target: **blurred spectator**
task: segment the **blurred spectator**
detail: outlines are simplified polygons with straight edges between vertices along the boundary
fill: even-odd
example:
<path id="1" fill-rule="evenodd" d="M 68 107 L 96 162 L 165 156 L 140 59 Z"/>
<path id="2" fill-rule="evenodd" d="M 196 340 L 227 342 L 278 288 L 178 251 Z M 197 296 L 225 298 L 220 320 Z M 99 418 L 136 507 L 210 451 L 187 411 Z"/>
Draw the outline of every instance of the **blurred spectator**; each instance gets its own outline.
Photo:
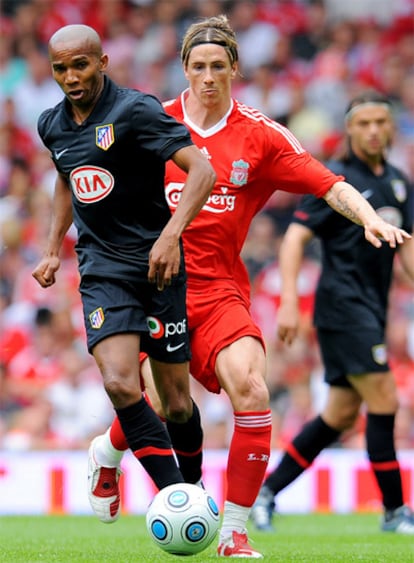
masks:
<path id="1" fill-rule="evenodd" d="M 30 165 L 34 153 L 36 144 L 33 137 L 33 132 L 19 124 L 16 109 L 16 102 L 14 98 L 10 97 L 6 97 L 0 107 L 0 133 L 4 140 L 3 141 L 6 145 L 6 154 L 9 159 L 14 160 L 21 160 Z"/>
<path id="2" fill-rule="evenodd" d="M 41 395 L 45 387 L 56 381 L 60 377 L 62 366 L 58 356 L 58 344 L 55 337 L 52 311 L 46 307 L 37 308 L 28 345 L 15 355 L 7 366 L 6 383 L 9 395 L 20 407 L 26 407 L 33 404 Z"/>
<path id="3" fill-rule="evenodd" d="M 45 388 L 60 377 L 62 366 L 58 358 L 53 331 L 53 314 L 48 308 L 39 308 L 34 317 L 31 331 L 26 334 L 28 340 L 25 346 L 12 357 L 6 367 L 3 389 L 3 399 L 6 405 L 3 414 L 5 429 L 2 446 L 7 449 L 26 449 L 33 446 L 35 440 L 39 439 L 42 434 L 45 422 L 48 416 L 48 408 L 42 397 Z"/>
<path id="4" fill-rule="evenodd" d="M 254 281 L 259 273 L 267 266 L 275 260 L 277 252 L 278 242 L 276 226 L 274 221 L 271 216 L 263 212 L 255 216 L 250 226 L 249 232 L 241 254 L 243 261 L 247 268 L 252 285 L 254 288 Z"/>
<path id="5" fill-rule="evenodd" d="M 27 75 L 27 63 L 23 58 L 16 56 L 13 50 L 14 40 L 14 26 L 12 22 L 0 16 L 0 103 L 6 98 L 13 97 L 15 89 Z"/>
<path id="6" fill-rule="evenodd" d="M 61 101 L 62 97 L 61 91 L 53 79 L 50 74 L 50 64 L 47 55 L 39 50 L 31 50 L 27 56 L 27 60 L 29 72 L 25 79 L 16 87 L 13 97 L 15 104 L 18 111 L 16 115 L 18 125 L 30 131 L 40 147 L 40 141 L 37 134 L 37 121 L 38 117 L 43 110 L 54 106 Z"/>
<path id="7" fill-rule="evenodd" d="M 253 71 L 257 66 L 270 63 L 272 54 L 274 50 L 279 34 L 277 27 L 267 22 L 258 20 L 257 3 L 251 0 L 239 0 L 228 3 L 228 14 L 231 25 L 237 35 L 241 74 L 245 79 L 250 79 Z"/>
<path id="8" fill-rule="evenodd" d="M 86 350 L 82 353 L 76 346 L 68 346 L 61 354 L 61 360 L 63 367 L 59 380 L 46 387 L 44 397 L 50 408 L 44 440 L 44 447 L 62 449 L 79 449 L 89 447 L 90 441 L 93 437 L 104 432 L 111 423 L 114 415 L 112 406 L 103 388 L 100 374 L 86 354 Z"/>
<path id="9" fill-rule="evenodd" d="M 286 115 L 290 110 L 290 89 L 285 85 L 279 85 L 274 74 L 270 64 L 264 64 L 255 68 L 252 72 L 252 79 L 239 89 L 237 96 L 238 100 L 250 106 L 255 107 L 271 118 L 277 120 L 281 117 Z"/>
<path id="10" fill-rule="evenodd" d="M 325 138 L 331 134 L 336 128 L 335 121 L 332 115 L 323 104 L 316 103 L 314 100 L 309 101 L 306 97 L 308 91 L 298 84 L 291 92 L 291 106 L 289 114 L 287 117 L 287 126 L 298 139 L 304 147 L 308 151 L 319 159 L 323 151 L 322 144 Z"/>
<path id="11" fill-rule="evenodd" d="M 307 61 L 312 61 L 318 52 L 324 49 L 328 42 L 329 25 L 328 22 L 328 12 L 326 7 L 325 0 L 310 0 L 304 5 L 306 23 L 304 29 L 295 31 L 292 37 L 292 46 L 294 54 L 298 57 Z"/>

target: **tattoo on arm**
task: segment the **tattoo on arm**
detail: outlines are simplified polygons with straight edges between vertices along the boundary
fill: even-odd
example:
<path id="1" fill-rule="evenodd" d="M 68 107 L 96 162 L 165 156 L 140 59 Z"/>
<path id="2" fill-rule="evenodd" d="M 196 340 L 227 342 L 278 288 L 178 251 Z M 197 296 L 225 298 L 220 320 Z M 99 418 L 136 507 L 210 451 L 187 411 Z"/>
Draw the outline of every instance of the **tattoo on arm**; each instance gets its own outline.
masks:
<path id="1" fill-rule="evenodd" d="M 338 212 L 350 220 L 359 225 L 362 225 L 361 221 L 360 221 L 358 212 L 359 210 L 358 204 L 354 204 L 351 208 L 349 201 L 352 200 L 351 194 L 349 192 L 346 188 L 342 188 L 333 193 L 328 192 L 326 200 L 329 205 Z"/>

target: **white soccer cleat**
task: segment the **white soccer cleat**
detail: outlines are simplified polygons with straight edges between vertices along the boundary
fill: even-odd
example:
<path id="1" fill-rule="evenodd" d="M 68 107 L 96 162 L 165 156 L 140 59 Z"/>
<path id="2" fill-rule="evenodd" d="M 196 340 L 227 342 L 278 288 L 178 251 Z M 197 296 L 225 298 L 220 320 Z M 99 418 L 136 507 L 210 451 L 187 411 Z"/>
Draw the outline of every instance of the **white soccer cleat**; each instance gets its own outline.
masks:
<path id="1" fill-rule="evenodd" d="M 119 479 L 122 472 L 119 467 L 104 467 L 97 464 L 94 455 L 94 448 L 96 441 L 100 437 L 96 437 L 91 443 L 88 453 L 88 496 L 91 507 L 98 518 L 105 523 L 111 523 L 116 521 L 120 514 L 120 502 Z"/>

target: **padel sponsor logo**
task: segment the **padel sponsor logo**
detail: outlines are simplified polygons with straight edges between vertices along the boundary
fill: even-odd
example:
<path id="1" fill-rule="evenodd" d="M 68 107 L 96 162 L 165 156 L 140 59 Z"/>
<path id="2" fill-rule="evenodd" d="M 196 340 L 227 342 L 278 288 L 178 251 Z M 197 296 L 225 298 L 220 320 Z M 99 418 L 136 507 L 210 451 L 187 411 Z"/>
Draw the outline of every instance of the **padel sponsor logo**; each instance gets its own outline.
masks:
<path id="1" fill-rule="evenodd" d="M 160 320 L 155 317 L 151 316 L 147 318 L 147 324 L 151 337 L 157 339 L 161 338 L 165 335 L 166 339 L 171 336 L 185 334 L 187 330 L 186 325 L 186 318 L 176 323 L 169 322 L 164 325 Z"/>
<path id="2" fill-rule="evenodd" d="M 160 320 L 154 317 L 150 316 L 151 317 L 147 317 L 147 324 L 149 331 L 151 337 L 157 339 L 162 338 L 165 332 L 165 331 L 164 327 Z"/>
<path id="3" fill-rule="evenodd" d="M 114 178 L 110 172 L 102 168 L 93 166 L 82 166 L 74 169 L 70 175 L 70 183 L 74 194 L 77 199 L 84 203 L 93 203 L 103 199 L 109 195 L 113 188 L 115 183 Z"/>
<path id="4" fill-rule="evenodd" d="M 217 191 L 211 194 L 204 205 L 202 210 L 218 214 L 228 211 L 233 211 L 235 207 L 236 196 L 228 193 L 228 187 L 223 186 Z M 184 184 L 184 183 L 171 182 L 166 186 L 165 190 L 167 202 L 171 209 L 175 209 L 179 203 Z"/>

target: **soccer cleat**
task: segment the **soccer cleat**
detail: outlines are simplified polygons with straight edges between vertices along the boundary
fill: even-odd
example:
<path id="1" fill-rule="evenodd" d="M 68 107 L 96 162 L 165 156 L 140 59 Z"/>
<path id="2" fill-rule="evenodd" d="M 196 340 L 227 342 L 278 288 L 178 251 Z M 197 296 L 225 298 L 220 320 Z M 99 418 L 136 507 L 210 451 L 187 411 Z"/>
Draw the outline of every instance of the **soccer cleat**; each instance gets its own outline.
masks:
<path id="1" fill-rule="evenodd" d="M 257 530 L 265 532 L 274 532 L 275 530 L 272 524 L 273 513 L 275 508 L 274 495 L 266 486 L 262 486 L 257 498 L 250 512 L 250 518 Z"/>
<path id="2" fill-rule="evenodd" d="M 406 504 L 396 509 L 385 511 L 384 518 L 381 527 L 382 531 L 392 532 L 402 534 L 414 535 L 414 512 Z"/>
<path id="3" fill-rule="evenodd" d="M 217 551 L 218 557 L 245 558 L 254 558 L 256 559 L 263 558 L 262 554 L 255 550 L 249 545 L 248 540 L 247 533 L 239 533 L 233 530 L 232 536 L 224 539 L 218 547 Z"/>
<path id="4" fill-rule="evenodd" d="M 122 472 L 119 467 L 104 467 L 97 464 L 94 457 L 94 449 L 95 441 L 100 437 L 96 437 L 91 443 L 88 454 L 88 496 L 91 507 L 98 518 L 105 523 L 111 523 L 116 521 L 120 514 L 120 502 L 119 479 Z"/>

